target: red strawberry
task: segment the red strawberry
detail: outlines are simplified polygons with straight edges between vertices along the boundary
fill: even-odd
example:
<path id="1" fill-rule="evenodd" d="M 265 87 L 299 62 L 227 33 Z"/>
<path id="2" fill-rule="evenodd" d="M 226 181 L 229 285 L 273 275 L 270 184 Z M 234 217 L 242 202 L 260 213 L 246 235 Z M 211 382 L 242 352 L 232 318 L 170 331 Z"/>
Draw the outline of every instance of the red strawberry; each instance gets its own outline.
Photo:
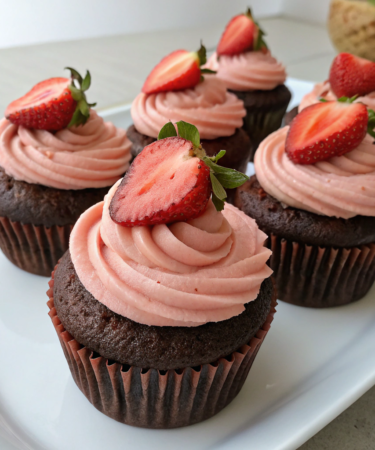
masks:
<path id="1" fill-rule="evenodd" d="M 142 152 L 137 156 L 118 188 L 110 204 L 110 215 L 113 221 L 123 226 L 132 227 L 184 221 L 197 217 L 203 213 L 212 194 L 212 200 L 217 210 L 221 211 L 224 207 L 224 201 L 227 196 L 224 187 L 233 189 L 241 185 L 249 178 L 245 175 L 232 169 L 224 168 L 215 163 L 226 154 L 223 149 L 214 157 L 208 158 L 200 144 L 200 137 L 197 128 L 193 125 L 181 121 L 176 124 L 180 137 L 178 137 L 174 125 L 170 122 L 165 125 L 160 132 L 157 141 L 144 148 Z"/>
<path id="2" fill-rule="evenodd" d="M 228 55 L 230 56 L 253 50 L 262 50 L 268 48 L 263 40 L 264 33 L 253 19 L 250 9 L 246 12 L 247 13 L 238 15 L 232 18 L 228 24 L 223 34 L 217 47 L 217 55 Z"/>
<path id="3" fill-rule="evenodd" d="M 85 124 L 90 114 L 89 107 L 96 104 L 88 104 L 84 92 L 89 88 L 91 81 L 91 77 L 88 71 L 84 80 L 75 69 L 70 69 L 72 74 L 72 80 L 76 79 L 81 87 L 77 88 L 72 81 L 66 78 L 52 78 L 41 82 L 36 85 L 25 95 L 9 104 L 5 112 L 5 116 L 8 120 L 17 125 L 21 125 L 27 128 L 42 129 L 52 131 L 56 131 L 64 128 L 68 126 Z"/>
<path id="4" fill-rule="evenodd" d="M 345 97 L 362 96 L 375 91 L 375 63 L 348 53 L 340 53 L 333 61 L 330 71 L 329 79 L 332 90 L 338 98 L 345 96 Z"/>
<path id="5" fill-rule="evenodd" d="M 301 164 L 313 164 L 319 161 L 326 160 L 335 156 L 340 156 L 356 148 L 362 141 L 366 135 L 369 117 L 366 106 L 360 103 L 352 103 L 348 102 L 323 102 L 309 106 L 303 110 L 296 117 L 292 122 L 287 136 L 285 149 L 288 156 L 294 163 Z"/>
<path id="6" fill-rule="evenodd" d="M 161 60 L 159 64 L 153 69 L 147 78 L 142 88 L 142 92 L 146 94 L 187 89 L 192 88 L 198 84 L 202 77 L 202 73 L 215 73 L 208 69 L 201 69 L 200 66 L 206 63 L 206 49 L 202 44 L 201 47 L 197 52 L 189 52 L 185 50 L 178 50 L 173 52 Z"/>
<path id="7" fill-rule="evenodd" d="M 178 137 L 170 137 L 155 142 L 146 147 L 134 161 L 113 197 L 110 207 L 111 218 L 117 223 L 124 226 L 139 226 L 184 221 L 199 216 L 205 209 L 211 194 L 210 168 L 194 154 L 194 148 L 192 142 Z"/>

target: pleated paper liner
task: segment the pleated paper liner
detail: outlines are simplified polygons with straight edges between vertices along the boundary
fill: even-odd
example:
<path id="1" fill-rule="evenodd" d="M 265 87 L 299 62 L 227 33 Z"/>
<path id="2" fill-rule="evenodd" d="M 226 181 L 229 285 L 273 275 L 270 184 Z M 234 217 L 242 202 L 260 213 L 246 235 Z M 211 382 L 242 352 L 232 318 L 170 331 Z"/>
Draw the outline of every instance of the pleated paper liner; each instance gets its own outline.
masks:
<path id="1" fill-rule="evenodd" d="M 69 242 L 69 238 L 73 225 L 45 227 L 46 226 L 37 226 L 30 224 L 23 224 L 19 222 L 13 222 L 5 217 L 0 217 L 0 248 L 8 259 L 18 267 L 30 273 L 45 276 L 50 276 L 56 264 L 68 248 Z"/>
<path id="2" fill-rule="evenodd" d="M 186 426 L 208 419 L 220 411 L 234 399 L 241 389 L 257 354 L 269 330 L 276 310 L 276 294 L 273 300 L 270 312 L 264 324 L 248 344 L 243 346 L 233 353 L 210 364 L 205 364 L 199 367 L 189 367 L 177 370 L 167 370 L 145 369 L 121 364 L 105 359 L 77 342 L 64 328 L 57 315 L 53 298 L 54 272 L 48 290 L 50 315 L 75 382 L 87 399 L 101 412 L 117 421 L 130 425 L 149 428 L 173 428 Z"/>
<path id="3" fill-rule="evenodd" d="M 291 98 L 291 93 L 285 85 L 281 85 L 270 91 L 250 91 L 246 92 L 230 90 L 234 94 L 243 101 L 246 111 L 246 115 L 243 120 L 243 129 L 249 134 L 252 144 L 252 148 L 250 157 L 250 161 L 253 161 L 255 152 L 260 144 L 267 136 L 280 128 L 289 103 Z"/>
<path id="4" fill-rule="evenodd" d="M 270 261 L 270 265 L 273 270 L 279 299 L 289 303 L 301 306 L 316 308 L 324 308 L 345 305 L 359 300 L 365 296 L 375 281 L 375 243 L 352 248 L 340 248 L 312 246 L 286 240 L 271 234 L 267 245 L 273 251 Z"/>

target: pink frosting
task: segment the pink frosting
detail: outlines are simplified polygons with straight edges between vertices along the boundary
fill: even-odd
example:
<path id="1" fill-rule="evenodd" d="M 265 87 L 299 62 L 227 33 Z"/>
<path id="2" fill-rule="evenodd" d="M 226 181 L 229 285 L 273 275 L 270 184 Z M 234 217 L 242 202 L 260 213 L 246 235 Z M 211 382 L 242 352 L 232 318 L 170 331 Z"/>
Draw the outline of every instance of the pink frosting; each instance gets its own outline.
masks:
<path id="1" fill-rule="evenodd" d="M 19 180 L 60 189 L 73 189 L 96 188 L 110 186 L 124 174 L 129 165 L 131 142 L 127 139 L 125 130 L 116 128 L 112 123 L 105 122 L 92 109 L 87 123 L 83 126 L 66 128 L 55 133 L 43 130 L 28 129 L 14 124 L 5 119 L 0 121 L 0 164 L 9 175 Z"/>
<path id="2" fill-rule="evenodd" d="M 285 142 L 289 127 L 284 127 L 267 137 L 260 145 L 256 153 L 254 162 L 256 175 L 264 190 L 278 200 L 289 206 L 312 212 L 317 214 L 347 219 L 358 215 L 375 216 L 375 150 L 374 139 L 367 135 L 358 148 L 344 155 L 310 165 L 304 165 L 294 164 L 287 156 L 285 152 Z"/>
<path id="3" fill-rule="evenodd" d="M 70 240 L 71 257 L 78 275 L 85 288 L 100 302 L 116 313 L 143 324 L 161 326 L 197 326 L 205 323 L 225 320 L 242 313 L 244 305 L 257 297 L 262 281 L 271 275 L 272 271 L 266 263 L 272 252 L 263 246 L 266 236 L 257 226 L 255 221 L 228 203 L 222 213 L 218 213 L 211 201 L 203 215 L 196 219 L 172 224 L 129 228 L 119 226 L 112 221 L 109 214 L 109 205 L 119 183 L 115 183 L 109 192 L 104 201 L 92 207 L 83 214 L 74 227 Z"/>
<path id="4" fill-rule="evenodd" d="M 213 75 L 205 75 L 205 80 L 192 89 L 159 93 L 147 95 L 141 92 L 132 103 L 131 113 L 135 127 L 140 133 L 156 138 L 161 128 L 169 121 L 176 122 L 182 120 L 193 124 L 198 128 L 201 139 L 215 139 L 219 137 L 232 136 L 237 128 L 241 128 L 243 123 L 242 119 L 246 114 L 243 102 L 234 95 L 227 92 L 225 85 Z"/>
<path id="5" fill-rule="evenodd" d="M 320 98 L 324 98 L 330 101 L 336 101 L 337 98 L 331 89 L 329 81 L 324 81 L 326 82 L 315 84 L 315 85 L 312 91 L 305 95 L 302 99 L 299 106 L 299 112 L 308 106 L 313 104 L 318 103 Z M 354 101 L 363 103 L 370 108 L 375 110 L 375 92 L 373 92 L 363 97 L 359 97 Z"/>
<path id="6" fill-rule="evenodd" d="M 216 52 L 210 57 L 205 67 L 216 71 L 219 78 L 223 80 L 227 88 L 239 91 L 264 90 L 271 90 L 285 82 L 286 78 L 286 73 L 284 65 L 277 61 L 269 52 L 265 54 L 259 51 L 252 51 L 233 56 L 221 55 L 218 61 Z"/>

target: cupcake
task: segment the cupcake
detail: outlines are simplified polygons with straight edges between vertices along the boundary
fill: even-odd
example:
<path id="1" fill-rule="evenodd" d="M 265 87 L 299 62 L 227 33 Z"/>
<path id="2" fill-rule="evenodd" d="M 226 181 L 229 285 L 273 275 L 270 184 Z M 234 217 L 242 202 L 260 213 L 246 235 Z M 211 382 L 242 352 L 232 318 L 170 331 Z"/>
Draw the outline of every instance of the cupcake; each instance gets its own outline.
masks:
<path id="1" fill-rule="evenodd" d="M 291 93 L 284 84 L 286 77 L 285 67 L 272 56 L 263 38 L 265 33 L 253 19 L 249 8 L 247 13 L 236 16 L 228 23 L 215 52 L 210 58 L 206 67 L 217 72 L 217 77 L 221 79 L 229 90 L 245 103 L 246 113 L 243 127 L 250 136 L 252 143 L 252 150 L 251 161 L 260 142 L 271 133 L 279 128 L 291 98 Z"/>
<path id="2" fill-rule="evenodd" d="M 172 125 L 164 138 L 146 147 L 133 163 L 124 179 L 113 186 L 103 202 L 96 204 L 84 213 L 77 222 L 71 235 L 69 250 L 59 262 L 53 274 L 48 293 L 50 314 L 75 382 L 86 397 L 100 411 L 119 422 L 147 428 L 171 428 L 189 425 L 211 417 L 225 407 L 239 392 L 262 342 L 269 329 L 275 310 L 275 292 L 270 278 L 271 270 L 266 264 L 271 252 L 263 244 L 267 236 L 259 230 L 255 222 L 233 206 L 221 201 L 218 184 L 221 178 L 239 185 L 246 177 L 216 165 L 217 159 L 205 157 L 203 150 L 194 144 L 199 134 L 183 131 L 183 123 L 179 121 L 179 133 L 187 138 L 176 137 Z"/>
<path id="3" fill-rule="evenodd" d="M 222 149 L 226 149 L 226 154 L 222 160 L 222 165 L 245 173 L 249 159 L 251 146 L 250 140 L 246 133 L 241 129 L 246 112 L 243 103 L 232 94 L 228 93 L 224 83 L 211 74 L 209 69 L 201 69 L 200 65 L 206 62 L 205 49 L 203 45 L 198 52 L 176 51 L 164 58 L 152 71 L 146 80 L 141 92 L 134 100 L 131 109 L 131 114 L 134 124 L 129 127 L 127 134 L 132 144 L 131 152 L 135 158 L 145 147 L 157 139 L 159 131 L 166 122 L 170 120 L 174 122 L 181 120 L 194 123 L 198 129 L 202 140 L 202 144 L 208 155 L 212 156 L 216 154 Z"/>
<path id="4" fill-rule="evenodd" d="M 117 129 L 113 124 L 104 122 L 86 101 L 85 92 L 90 84 L 90 73 L 84 79 L 72 68 L 72 81 L 65 78 L 53 78 L 39 83 L 25 96 L 11 103 L 6 110 L 5 118 L 0 121 L 0 247 L 8 259 L 20 268 L 34 274 L 49 276 L 57 262 L 67 249 L 71 229 L 82 212 L 102 199 L 109 189 L 127 170 L 130 158 L 130 145 L 125 130 Z M 79 87 L 74 84 L 75 79 Z"/>
<path id="5" fill-rule="evenodd" d="M 312 90 L 303 97 L 300 105 L 294 108 L 286 114 L 285 120 L 285 124 L 289 125 L 295 116 L 305 108 L 313 104 L 317 103 L 322 99 L 330 101 L 334 101 L 343 96 L 350 97 L 357 96 L 355 102 L 360 102 L 375 110 L 375 63 L 355 56 L 348 53 L 341 53 L 335 57 L 332 63 L 328 80 L 322 83 L 317 83 Z"/>
<path id="6" fill-rule="evenodd" d="M 367 293 L 375 279 L 375 177 L 374 112 L 368 113 L 366 107 L 359 103 L 327 102 L 313 105 L 303 110 L 294 120 L 290 126 L 279 130 L 264 140 L 257 151 L 254 163 L 256 175 L 237 190 L 235 205 L 251 217 L 256 219 L 258 226 L 270 236 L 268 246 L 273 252 L 270 263 L 275 275 L 279 299 L 296 305 L 319 308 L 343 305 L 360 299 Z M 369 117 L 371 135 L 366 133 Z"/>

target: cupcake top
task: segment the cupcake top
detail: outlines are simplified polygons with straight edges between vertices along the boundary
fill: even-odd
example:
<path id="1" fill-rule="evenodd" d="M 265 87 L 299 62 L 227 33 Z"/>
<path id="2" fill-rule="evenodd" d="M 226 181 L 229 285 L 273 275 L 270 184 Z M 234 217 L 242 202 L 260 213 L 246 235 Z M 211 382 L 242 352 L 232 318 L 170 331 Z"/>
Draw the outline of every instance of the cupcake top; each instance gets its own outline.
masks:
<path id="1" fill-rule="evenodd" d="M 91 110 L 90 117 L 85 125 L 66 128 L 55 133 L 45 130 L 29 129 L 22 126 L 15 125 L 5 119 L 0 120 L 0 164 L 7 174 L 18 180 L 60 189 L 74 189 L 97 188 L 111 186 L 121 176 L 125 173 L 129 166 L 130 154 L 130 142 L 127 138 L 125 130 L 119 129 L 109 122 L 105 122 L 95 111 Z"/>
<path id="2" fill-rule="evenodd" d="M 272 90 L 286 81 L 286 73 L 284 65 L 275 59 L 270 52 L 256 51 L 251 51 L 231 56 L 223 55 L 218 59 L 217 53 L 214 53 L 209 59 L 206 67 L 217 72 L 217 77 L 223 81 L 228 89 L 239 91 L 268 90 Z"/>
<path id="3" fill-rule="evenodd" d="M 142 92 L 136 97 L 132 104 L 131 113 L 136 130 L 140 133 L 156 139 L 162 126 L 169 120 L 176 121 L 180 120 L 194 123 L 198 129 L 202 139 L 214 139 L 233 135 L 237 128 L 242 128 L 243 118 L 246 114 L 243 102 L 227 92 L 224 83 L 211 75 L 212 70 L 200 67 L 206 63 L 206 49 L 202 44 L 198 52 L 189 52 L 185 50 L 178 50 L 168 55 L 151 71 L 142 88 Z"/>
<path id="4" fill-rule="evenodd" d="M 366 107 L 361 104 L 340 104 L 335 101 L 313 105 L 303 110 L 294 120 L 290 127 L 283 128 L 270 135 L 260 145 L 254 159 L 255 171 L 260 184 L 265 191 L 285 205 L 323 215 L 346 219 L 359 215 L 366 216 L 375 216 L 375 152 L 374 137 L 366 133 L 368 115 Z M 374 128 L 373 121 L 370 129 Z"/>
<path id="5" fill-rule="evenodd" d="M 348 53 L 340 53 L 334 59 L 330 69 L 329 78 L 326 82 L 316 84 L 311 92 L 305 95 L 299 106 L 299 112 L 308 106 L 318 102 L 322 98 L 328 100 L 336 100 L 342 97 L 347 97 L 349 98 L 356 97 L 353 101 L 359 102 L 365 104 L 371 109 L 375 109 L 375 63 Z"/>
<path id="6" fill-rule="evenodd" d="M 183 90 L 154 93 L 150 94 L 140 93 L 132 103 L 131 114 L 136 130 L 145 135 L 156 138 L 162 126 L 169 120 L 175 121 L 182 120 L 194 123 L 198 129 L 202 139 L 215 139 L 221 137 L 233 135 L 237 128 L 242 128 L 243 118 L 246 114 L 243 102 L 237 98 L 234 94 L 228 93 L 223 82 L 213 75 L 206 75 L 204 80 L 192 88 Z"/>
<path id="7" fill-rule="evenodd" d="M 83 285 L 97 300 L 116 313 L 142 324 L 162 326 L 198 326 L 205 323 L 225 320 L 242 313 L 244 305 L 257 297 L 262 281 L 270 276 L 271 270 L 266 264 L 272 252 L 263 246 L 266 236 L 257 226 L 255 221 L 227 203 L 223 212 L 216 212 L 211 200 L 204 213 L 198 218 L 168 226 L 164 224 L 129 228 L 121 226 L 112 221 L 109 215 L 109 205 L 117 188 L 118 182 L 110 191 L 103 202 L 92 207 L 81 216 L 73 230 L 70 242 L 70 252 L 77 273 Z"/>
<path id="8" fill-rule="evenodd" d="M 175 136 L 174 126 L 170 125 L 168 133 L 171 137 L 166 137 L 147 146 L 135 160 L 125 178 L 112 187 L 104 201 L 87 210 L 76 223 L 70 238 L 70 252 L 75 269 L 83 285 L 97 300 L 116 313 L 142 324 L 161 326 L 197 326 L 210 322 L 219 322 L 240 314 L 244 309 L 244 305 L 256 298 L 263 280 L 271 275 L 271 270 L 266 264 L 272 252 L 263 246 L 266 236 L 257 226 L 255 221 L 234 207 L 222 202 L 226 192 L 217 183 L 240 185 L 248 178 L 238 172 L 217 166 L 217 158 L 207 158 L 198 143 L 196 128 L 189 131 L 193 141 L 182 138 L 189 124 L 178 122 L 180 137 Z"/>
<path id="9" fill-rule="evenodd" d="M 59 189 L 73 189 L 98 188 L 110 186 L 129 168 L 131 142 L 126 137 L 125 130 L 117 129 L 113 124 L 104 122 L 91 107 L 96 105 L 87 103 L 85 91 L 90 87 L 91 77 L 88 70 L 84 80 L 78 72 L 70 68 L 72 78 L 52 78 L 38 83 L 24 96 L 12 102 L 6 109 L 5 118 L 0 121 L 0 165 L 8 175 L 18 180 Z"/>
<path id="10" fill-rule="evenodd" d="M 305 108 L 310 105 L 318 103 L 322 98 L 329 101 L 334 101 L 338 99 L 332 90 L 329 80 L 322 83 L 315 84 L 311 92 L 310 92 L 303 97 L 297 110 L 300 112 Z M 375 90 L 367 94 L 356 98 L 355 102 L 359 102 L 365 104 L 370 108 L 375 110 Z"/>
<path id="11" fill-rule="evenodd" d="M 286 78 L 285 67 L 272 56 L 263 38 L 265 34 L 253 17 L 249 8 L 245 14 L 240 14 L 232 18 L 228 24 L 220 40 L 216 51 L 210 58 L 205 67 L 217 72 L 217 77 L 223 80 L 227 88 L 237 91 L 272 90 L 285 82 Z"/>

